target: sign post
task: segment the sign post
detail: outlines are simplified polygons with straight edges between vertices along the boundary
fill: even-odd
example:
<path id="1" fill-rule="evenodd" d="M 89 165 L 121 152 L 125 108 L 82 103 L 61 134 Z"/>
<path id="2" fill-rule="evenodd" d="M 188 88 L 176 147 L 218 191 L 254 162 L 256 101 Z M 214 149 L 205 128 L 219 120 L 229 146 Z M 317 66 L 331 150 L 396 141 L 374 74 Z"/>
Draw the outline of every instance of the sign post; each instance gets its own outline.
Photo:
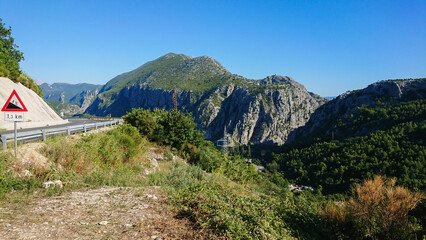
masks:
<path id="1" fill-rule="evenodd" d="M 10 96 L 3 107 L 1 111 L 4 112 L 5 121 L 13 121 L 14 123 L 14 133 L 15 153 L 15 157 L 17 157 L 17 122 L 20 121 L 24 121 L 24 112 L 28 111 L 21 99 L 15 90 L 14 89 L 12 93 Z M 7 142 L 2 143 L 7 145 Z"/>

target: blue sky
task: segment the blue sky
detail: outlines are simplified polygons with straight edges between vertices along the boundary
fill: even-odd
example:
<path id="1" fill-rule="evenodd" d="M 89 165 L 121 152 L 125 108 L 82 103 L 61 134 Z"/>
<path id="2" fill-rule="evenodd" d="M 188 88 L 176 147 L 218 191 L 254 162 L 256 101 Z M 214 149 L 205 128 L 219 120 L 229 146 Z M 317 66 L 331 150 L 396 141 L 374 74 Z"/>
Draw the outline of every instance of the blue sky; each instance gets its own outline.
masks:
<path id="1" fill-rule="evenodd" d="M 350 0 L 328 1 L 201 1 L 138 1 L 46 0 L 20 1 L 0 0 L 0 17 L 6 25 L 12 27 L 12 34 L 26 59 L 20 65 L 32 78 L 49 82 L 63 82 L 76 83 L 83 82 L 103 84 L 117 75 L 132 70 L 146 62 L 171 52 L 195 56 L 208 55 L 217 60 L 231 72 L 252 79 L 259 79 L 275 74 L 290 76 L 306 86 L 308 90 L 324 96 L 334 96 L 350 90 L 359 89 L 379 80 L 402 78 L 413 78 L 426 77 L 426 1 L 376 1 Z"/>

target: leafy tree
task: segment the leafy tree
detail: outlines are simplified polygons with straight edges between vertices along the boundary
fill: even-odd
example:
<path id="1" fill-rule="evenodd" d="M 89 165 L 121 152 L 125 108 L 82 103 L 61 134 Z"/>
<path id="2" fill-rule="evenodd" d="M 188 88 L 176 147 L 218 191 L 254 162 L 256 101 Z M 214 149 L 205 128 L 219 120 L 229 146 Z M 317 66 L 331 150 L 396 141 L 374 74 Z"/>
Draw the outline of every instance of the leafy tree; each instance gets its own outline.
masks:
<path id="1" fill-rule="evenodd" d="M 146 136 L 151 137 L 154 130 L 157 126 L 157 124 L 153 117 L 153 116 L 149 110 L 139 109 L 132 109 L 132 111 L 123 117 L 124 120 L 131 125 L 137 128 L 142 135 Z"/>
<path id="2" fill-rule="evenodd" d="M 157 109 L 153 111 L 141 109 L 133 109 L 132 111 L 123 117 L 125 121 L 138 129 L 140 133 L 146 136 L 150 139 L 158 143 L 173 147 L 181 151 L 193 151 L 190 149 L 199 148 L 204 142 L 204 134 L 197 129 L 197 125 L 190 114 L 185 114 L 176 110 L 168 111 Z"/>
<path id="3" fill-rule="evenodd" d="M 31 77 L 21 71 L 19 64 L 20 61 L 24 60 L 23 53 L 17 49 L 19 47 L 14 43 L 14 39 L 11 35 L 12 30 L 11 27 L 6 28 L 4 23 L 2 23 L 2 19 L 0 17 L 0 77 L 6 77 L 10 79 L 15 82 L 18 82 L 37 93 L 39 96 L 43 96 L 42 91 L 39 86 L 35 83 Z"/>
<path id="4" fill-rule="evenodd" d="M 2 19 L 0 17 L 0 76 L 9 77 L 12 79 L 16 79 L 20 76 L 21 72 L 19 65 L 20 61 L 24 60 L 23 52 L 17 50 L 18 46 L 14 43 L 14 39 L 11 35 L 12 30 L 11 27 L 6 28 L 4 23 L 2 23 Z"/>

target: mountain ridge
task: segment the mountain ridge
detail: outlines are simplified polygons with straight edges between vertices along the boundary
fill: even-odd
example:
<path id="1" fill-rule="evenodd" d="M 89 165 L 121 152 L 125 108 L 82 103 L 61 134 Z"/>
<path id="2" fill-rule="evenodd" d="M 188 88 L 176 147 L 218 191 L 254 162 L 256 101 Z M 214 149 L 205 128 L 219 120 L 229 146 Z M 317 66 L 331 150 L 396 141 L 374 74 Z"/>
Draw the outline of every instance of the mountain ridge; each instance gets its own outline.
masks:
<path id="1" fill-rule="evenodd" d="M 77 114 L 83 113 L 86 109 L 91 103 L 95 96 L 98 94 L 99 90 L 103 85 L 84 83 L 71 84 L 69 83 L 53 83 L 51 84 L 43 82 L 39 85 L 42 89 L 43 95 L 43 99 L 59 114 L 64 114 L 70 116 Z"/>
<path id="2" fill-rule="evenodd" d="M 215 141 L 227 134 L 231 136 L 234 144 L 283 144 L 290 130 L 302 125 L 309 119 L 309 115 L 326 100 L 315 94 L 307 92 L 306 88 L 301 84 L 288 77 L 275 75 L 259 80 L 248 79 L 231 73 L 217 61 L 208 56 L 192 57 L 181 54 L 169 53 L 155 60 L 148 62 L 133 70 L 119 75 L 109 81 L 100 91 L 93 103 L 87 108 L 86 113 L 103 116 L 110 114 L 119 118 L 132 108 L 144 108 L 148 109 L 161 108 L 168 110 L 173 108 L 173 87 L 176 86 L 177 92 L 178 109 L 184 112 L 191 112 L 200 129 L 205 131 L 208 139 Z"/>
<path id="3" fill-rule="evenodd" d="M 333 136 L 336 138 L 347 136 L 339 135 L 345 131 L 336 126 L 341 125 L 344 118 L 349 118 L 365 106 L 366 107 L 385 105 L 392 105 L 403 102 L 408 102 L 412 100 L 422 99 L 426 99 L 426 78 L 420 78 L 418 79 L 401 79 L 380 81 L 369 85 L 365 88 L 357 90 L 349 91 L 340 95 L 318 108 L 312 115 L 306 125 L 293 131 L 288 138 L 288 142 L 292 142 L 297 140 L 297 138 L 303 138 L 309 135 L 313 138 L 324 138 L 321 136 Z M 368 130 L 363 131 L 359 130 L 358 135 Z"/>

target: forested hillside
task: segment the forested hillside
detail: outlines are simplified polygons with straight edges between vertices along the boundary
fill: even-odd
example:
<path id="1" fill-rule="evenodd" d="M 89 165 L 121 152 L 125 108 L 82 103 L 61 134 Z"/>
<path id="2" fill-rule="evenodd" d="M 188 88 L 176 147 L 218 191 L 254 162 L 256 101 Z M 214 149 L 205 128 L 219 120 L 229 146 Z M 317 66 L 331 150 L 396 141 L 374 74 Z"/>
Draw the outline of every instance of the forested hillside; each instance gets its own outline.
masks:
<path id="1" fill-rule="evenodd" d="M 353 184 L 378 174 L 390 177 L 396 177 L 399 184 L 415 189 L 425 190 L 426 171 L 424 167 L 426 152 L 426 100 L 422 97 L 425 91 L 423 86 L 426 80 L 405 80 L 406 85 L 410 83 L 414 86 L 408 93 L 391 98 L 383 94 L 374 96 L 374 102 L 344 109 L 345 114 L 338 110 L 339 116 L 330 112 L 331 116 L 318 120 L 325 125 L 315 128 L 312 123 L 295 131 L 300 134 L 309 133 L 304 136 L 300 136 L 294 141 L 281 148 L 280 153 L 275 155 L 273 160 L 279 165 L 279 169 L 287 179 L 291 179 L 298 183 L 307 184 L 317 187 L 321 186 L 325 192 L 331 193 L 348 191 Z M 342 105 L 338 100 L 333 100 L 320 108 L 318 111 L 335 108 Z M 364 95 L 358 95 L 357 99 L 364 98 Z M 357 94 L 366 90 L 361 90 L 352 94 Z M 346 98 L 353 99 L 350 93 Z"/>
<path id="2" fill-rule="evenodd" d="M 286 179 L 293 183 L 312 186 L 325 194 L 343 194 L 343 196 L 353 195 L 356 190 L 355 186 L 365 180 L 380 175 L 387 179 L 394 179 L 398 185 L 403 186 L 418 192 L 425 193 L 426 189 L 426 120 L 425 79 L 380 82 L 364 89 L 345 94 L 319 108 L 312 116 L 307 125 L 296 130 L 296 134 L 292 142 L 285 145 L 270 158 L 265 158 L 269 171 L 280 173 Z M 424 200 L 412 213 L 414 218 L 425 228 L 426 221 L 425 217 L 426 209 Z M 396 91 L 388 91 L 392 88 Z"/>
<path id="3" fill-rule="evenodd" d="M 407 122 L 396 125 L 387 130 L 379 130 L 367 136 L 349 138 L 339 141 L 339 140 L 319 142 L 303 148 L 295 148 L 281 154 L 275 155 L 274 159 L 280 166 L 280 170 L 286 178 L 298 183 L 310 185 L 317 187 L 322 186 L 324 192 L 332 193 L 349 191 L 352 185 L 372 176 L 380 174 L 389 177 L 397 177 L 398 183 L 413 189 L 426 190 L 425 186 L 426 172 L 424 167 L 426 154 L 426 144 L 425 140 L 426 132 L 426 120 L 418 122 Z"/>

